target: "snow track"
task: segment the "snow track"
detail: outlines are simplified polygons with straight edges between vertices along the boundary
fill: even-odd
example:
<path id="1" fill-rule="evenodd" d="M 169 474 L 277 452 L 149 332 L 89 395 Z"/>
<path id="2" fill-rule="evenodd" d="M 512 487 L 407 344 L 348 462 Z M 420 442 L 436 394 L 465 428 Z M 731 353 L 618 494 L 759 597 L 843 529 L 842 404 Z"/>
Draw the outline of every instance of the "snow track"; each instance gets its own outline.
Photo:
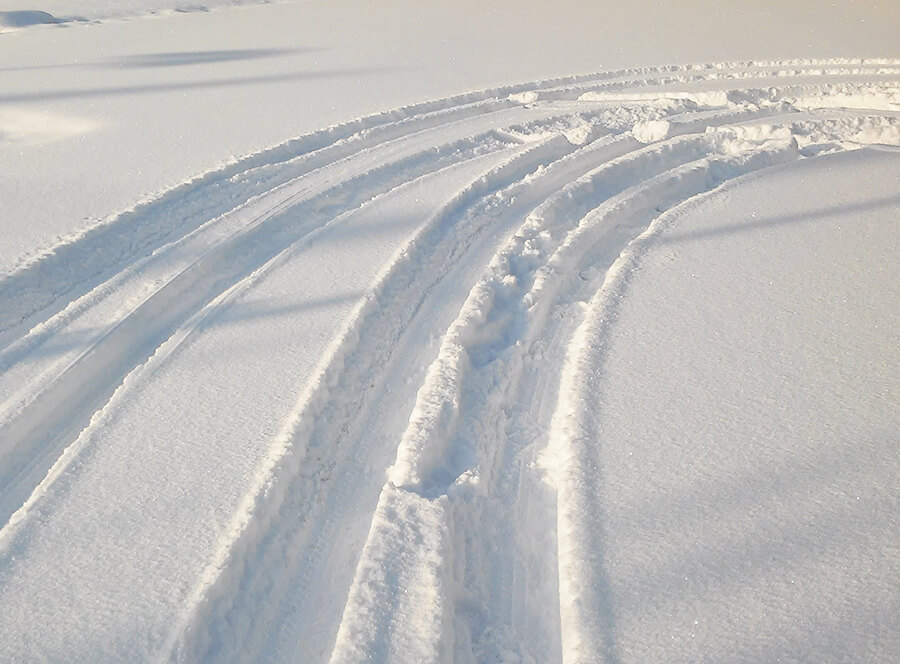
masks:
<path id="1" fill-rule="evenodd" d="M 595 562 L 603 524 L 586 469 L 594 462 L 579 403 L 589 338 L 602 323 L 636 244 L 652 242 L 657 217 L 729 181 L 778 164 L 876 144 L 900 145 L 900 60 L 739 63 L 638 69 L 512 86 L 412 106 L 317 132 L 211 172 L 85 232 L 0 278 L 0 604 L 13 608 L 0 623 L 0 659 L 207 661 L 514 661 L 615 662 L 602 566 Z"/>

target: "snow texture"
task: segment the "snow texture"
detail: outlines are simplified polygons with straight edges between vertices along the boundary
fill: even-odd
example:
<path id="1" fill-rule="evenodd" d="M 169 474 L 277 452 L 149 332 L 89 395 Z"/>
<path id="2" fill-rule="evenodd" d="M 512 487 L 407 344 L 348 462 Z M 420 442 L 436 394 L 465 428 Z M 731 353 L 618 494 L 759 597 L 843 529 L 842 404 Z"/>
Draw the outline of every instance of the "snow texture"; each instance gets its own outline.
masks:
<path id="1" fill-rule="evenodd" d="M 579 69 L 562 50 L 554 70 L 515 79 L 509 71 L 536 72 L 535 60 L 431 82 L 401 72 L 338 94 L 329 87 L 363 76 L 355 69 L 334 75 L 342 50 L 304 84 L 310 108 L 343 98 L 347 108 L 304 110 L 286 79 L 284 108 L 253 114 L 238 91 L 263 68 L 318 56 L 272 43 L 220 49 L 210 32 L 289 16 L 340 16 L 347 35 L 355 22 L 397 20 L 408 35 L 420 9 L 375 19 L 358 4 L 308 2 L 119 21 L 85 2 L 85 21 L 4 33 L 0 49 L 21 58 L 0 70 L 14 82 L 0 94 L 0 164 L 4 238 L 0 257 L 0 661 L 338 662 L 888 662 L 900 658 L 900 470 L 895 451 L 900 423 L 900 271 L 900 61 L 889 57 L 828 57 Z M 27 49 L 68 43 L 88 81 L 70 85 L 69 65 L 25 61 Z M 173 44 L 191 31 L 204 48 L 125 49 L 131 36 Z M 117 19 L 176 7 L 122 2 Z M 220 125 L 187 108 L 197 102 L 222 104 Z M 108 58 L 86 50 L 92 31 L 110 37 Z M 183 139 L 197 161 L 170 166 L 177 141 Z M 169 124 L 154 115 L 138 138 L 139 106 L 154 114 L 169 106 Z M 111 149 L 124 136 L 144 152 Z M 264 120 L 299 116 L 288 128 Z M 430 19 L 456 15 L 441 3 Z M 44 9 L 72 17 L 63 2 Z M 147 34 L 166 24 L 175 37 Z"/>

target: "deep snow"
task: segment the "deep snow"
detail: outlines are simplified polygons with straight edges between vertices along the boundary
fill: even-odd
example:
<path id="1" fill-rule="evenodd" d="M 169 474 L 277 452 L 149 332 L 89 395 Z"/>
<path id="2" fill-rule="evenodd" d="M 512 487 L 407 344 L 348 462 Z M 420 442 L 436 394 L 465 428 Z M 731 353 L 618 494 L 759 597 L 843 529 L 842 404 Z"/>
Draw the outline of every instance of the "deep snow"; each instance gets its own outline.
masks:
<path id="1" fill-rule="evenodd" d="M 39 26 L 36 14 L 0 36 L 0 537 L 0 660 L 90 661 L 518 662 L 887 661 L 897 658 L 898 494 L 897 275 L 900 118 L 895 8 L 796 3 L 717 8 L 665 3 L 640 15 L 625 5 L 308 2 L 212 9 L 143 1 L 78 5 L 84 21 Z M 74 15 L 63 0 L 39 8 L 59 18 Z M 683 66 L 730 57 L 755 61 Z"/>

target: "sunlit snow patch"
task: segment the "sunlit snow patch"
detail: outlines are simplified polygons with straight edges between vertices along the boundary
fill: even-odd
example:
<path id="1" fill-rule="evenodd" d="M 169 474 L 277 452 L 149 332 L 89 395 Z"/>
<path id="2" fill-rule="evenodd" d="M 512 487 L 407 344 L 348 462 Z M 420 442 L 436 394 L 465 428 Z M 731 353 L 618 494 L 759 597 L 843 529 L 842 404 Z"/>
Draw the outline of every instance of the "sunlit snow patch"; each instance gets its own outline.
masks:
<path id="1" fill-rule="evenodd" d="M 8 142 L 38 144 L 47 143 L 66 138 L 85 134 L 96 129 L 99 125 L 96 121 L 80 118 L 30 110 L 10 110 L 0 110 L 0 143 Z"/>

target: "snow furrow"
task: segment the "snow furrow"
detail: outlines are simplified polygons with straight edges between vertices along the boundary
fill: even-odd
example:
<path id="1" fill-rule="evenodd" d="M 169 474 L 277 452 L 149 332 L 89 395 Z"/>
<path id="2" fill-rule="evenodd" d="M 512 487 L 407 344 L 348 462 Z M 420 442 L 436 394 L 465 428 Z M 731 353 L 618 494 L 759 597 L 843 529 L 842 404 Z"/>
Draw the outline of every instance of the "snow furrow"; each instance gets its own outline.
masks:
<path id="1" fill-rule="evenodd" d="M 6 479 L 0 514 L 4 521 L 20 504 L 48 468 L 61 446 L 78 432 L 118 382 L 114 378 L 142 361 L 172 330 L 194 310 L 286 246 L 296 242 L 338 212 L 357 206 L 378 191 L 388 189 L 416 176 L 478 154 L 510 147 L 494 138 L 492 132 L 452 141 L 452 136 L 482 129 L 501 119 L 514 120 L 523 112 L 514 108 L 497 118 L 480 114 L 468 122 L 455 122 L 415 133 L 413 141 L 381 143 L 375 157 L 367 155 L 354 167 L 363 172 L 355 176 L 345 163 L 339 164 L 345 180 L 334 186 L 327 170 L 311 182 L 304 180 L 276 192 L 274 205 L 264 198 L 247 208 L 238 208 L 235 221 L 219 220 L 207 237 L 193 238 L 196 246 L 183 250 L 180 263 L 168 252 L 152 256 L 159 266 L 153 274 L 147 265 L 110 289 L 100 289 L 98 309 L 74 326 L 66 315 L 59 324 L 68 324 L 67 333 L 84 338 L 83 347 L 73 346 L 66 354 L 42 353 L 41 340 L 58 338 L 60 331 L 50 324 L 0 355 L 0 362 L 19 365 L 3 374 L 3 381 L 18 391 L 6 398 L 0 417 L 3 444 L 0 453 Z M 127 296 L 128 282 L 137 290 L 137 305 L 117 323 L 109 308 L 122 306 L 108 295 Z M 151 293 L 140 293 L 147 282 L 158 284 Z M 21 356 L 33 356 L 23 363 Z"/>
<path id="2" fill-rule="evenodd" d="M 789 69 L 777 67 L 735 66 L 708 68 L 651 68 L 646 71 L 627 71 L 599 80 L 537 92 L 529 97 L 532 103 L 545 100 L 595 100 L 614 97 L 627 90 L 633 90 L 634 99 L 670 98 L 672 93 L 684 96 L 690 95 L 690 90 L 703 83 L 708 83 L 712 91 L 719 91 L 718 98 L 722 98 L 733 91 L 741 92 L 729 83 L 736 81 L 757 81 L 759 85 L 766 83 L 779 87 L 787 79 L 794 85 L 818 86 L 866 81 L 873 82 L 894 82 L 900 67 L 900 62 L 894 61 L 869 68 L 839 67 L 822 68 L 812 62 L 808 67 Z"/>
<path id="3" fill-rule="evenodd" d="M 291 214 L 306 213 L 310 218 L 321 217 L 330 211 L 312 203 L 328 197 L 345 197 L 342 191 L 367 190 L 369 180 L 409 177 L 403 171 L 403 162 L 395 161 L 406 144 L 426 146 L 420 158 L 447 159 L 461 158 L 467 152 L 476 153 L 516 144 L 516 139 L 498 137 L 494 129 L 461 140 L 456 138 L 522 117 L 524 109 L 514 108 L 506 111 L 479 114 L 467 120 L 456 120 L 427 130 L 421 129 L 402 141 L 394 139 L 362 151 L 280 185 L 266 195 L 257 197 L 227 214 L 212 220 L 187 236 L 158 250 L 71 304 L 64 310 L 0 352 L 0 394 L 0 421 L 8 419 L 38 394 L 45 384 L 52 380 L 135 308 L 192 264 L 221 245 L 253 232 L 267 232 L 257 227 L 278 215 L 283 220 L 285 211 L 302 202 L 306 208 L 296 208 Z M 53 345 L 61 338 L 78 339 L 61 350 Z M 416 166 L 414 158 L 407 163 Z M 354 171 L 361 175 L 351 177 Z"/>
<path id="4" fill-rule="evenodd" d="M 349 434 L 362 437 L 355 445 L 367 444 L 366 420 L 352 424 L 361 408 L 360 398 L 370 399 L 367 386 L 379 383 L 378 372 L 388 368 L 399 336 L 421 312 L 427 298 L 449 271 L 465 280 L 467 272 L 477 274 L 466 257 L 482 234 L 495 238 L 522 214 L 556 182 L 569 180 L 574 173 L 588 169 L 596 159 L 633 147 L 633 141 L 601 142 L 564 157 L 573 147 L 563 137 L 556 137 L 522 159 L 505 166 L 462 193 L 440 213 L 402 253 L 370 300 L 366 311 L 356 325 L 370 333 L 363 341 L 353 334 L 341 353 L 346 359 L 332 362 L 328 371 L 336 377 L 324 383 L 324 387 L 336 381 L 340 387 L 331 386 L 323 397 L 307 401 L 307 412 L 298 419 L 305 427 L 292 436 L 299 449 L 291 452 L 291 464 L 283 467 L 273 486 L 289 485 L 304 458 L 303 447 L 313 446 L 319 455 L 331 445 L 343 450 L 342 455 L 350 454 L 343 439 Z M 315 468 L 307 465 L 295 488 L 279 490 L 271 507 L 263 509 L 250 536 L 256 541 L 265 533 L 273 508 L 289 514 L 303 509 L 303 503 L 288 510 L 280 502 L 293 500 L 292 491 L 305 501 L 310 500 L 303 493 Z M 342 472 L 327 454 L 315 464 L 326 468 L 328 477 Z M 232 618 L 220 631 L 219 640 L 226 636 L 245 642 L 234 630 L 236 618 Z M 265 583 L 269 593 L 278 593 L 278 580 L 265 573 L 255 583 Z M 278 547 L 297 546 L 295 529 L 291 528 L 283 537 L 288 536 L 287 542 L 278 542 Z M 552 164 L 519 181 L 536 167 L 535 157 Z M 250 620 L 266 624 L 266 613 L 254 610 Z M 516 184 L 509 190 L 486 196 L 504 182 Z M 277 558 L 288 554 L 270 546 L 265 555 Z M 322 548 L 325 538 L 320 535 L 313 540 L 312 548 Z M 359 464 L 363 455 L 362 450 L 350 458 L 353 464 Z M 219 656 L 228 661 L 234 657 L 233 650 Z M 461 210 L 466 210 L 462 220 L 455 220 Z M 230 597 L 223 605 L 230 606 L 234 603 Z M 376 480 L 371 489 L 376 490 L 380 483 Z M 343 422 L 337 430 L 332 422 Z M 481 248 L 473 256 L 485 253 Z"/>
<path id="5" fill-rule="evenodd" d="M 61 449 L 89 420 L 131 368 L 143 362 L 193 312 L 276 255 L 285 247 L 298 243 L 338 211 L 355 208 L 381 189 L 390 189 L 407 180 L 475 155 L 477 143 L 456 143 L 380 167 L 300 203 L 288 200 L 263 213 L 249 227 L 218 244 L 176 274 L 73 362 L 44 390 L 0 425 L 0 465 L 4 482 L 4 492 L 0 507 L 0 521 L 5 521 L 42 477 Z"/>
<path id="6" fill-rule="evenodd" d="M 493 524 L 509 521 L 520 487 L 513 478 L 529 462 L 520 458 L 504 461 L 503 441 L 511 435 L 510 411 L 527 412 L 513 402 L 525 357 L 536 340 L 528 326 L 545 319 L 555 297 L 548 286 L 551 273 L 570 275 L 589 254 L 588 268 L 602 273 L 632 238 L 665 209 L 742 174 L 800 156 L 793 135 L 777 134 L 767 124 L 757 136 L 757 144 L 735 141 L 728 129 L 709 135 L 693 157 L 722 148 L 736 157 L 705 158 L 659 176 L 633 169 L 630 181 L 646 182 L 611 198 L 577 225 L 556 252 L 551 251 L 553 219 L 565 214 L 566 204 L 554 212 L 547 203 L 494 260 L 488 276 L 470 294 L 461 314 L 444 339 L 438 360 L 431 367 L 404 438 L 388 484 L 384 487 L 345 614 L 333 661 L 357 661 L 362 653 L 375 652 L 392 661 L 481 660 L 511 652 L 521 657 L 548 657 L 528 650 L 528 634 L 503 634 L 504 624 L 491 625 L 486 616 L 505 615 L 494 590 L 486 595 L 477 588 L 518 556 L 497 554 L 509 537 L 505 528 L 495 541 L 489 534 Z M 575 554 L 567 548 L 573 529 L 565 522 L 565 508 L 560 514 L 560 588 L 562 647 L 565 661 L 603 661 L 603 624 L 579 625 L 578 599 L 572 600 L 572 589 L 591 584 L 588 575 L 574 579 L 567 574 L 573 560 L 582 565 L 588 552 L 583 546 Z M 578 196 L 575 190 L 562 195 L 576 219 L 593 198 Z M 399 597 L 396 588 L 410 583 L 427 585 L 428 594 Z M 488 576 L 473 587 L 466 555 L 483 556 L 470 567 Z M 498 500 L 497 471 L 504 462 L 505 500 Z M 585 645 L 579 640 L 584 632 L 602 640 Z M 590 176 L 609 186 L 604 169 Z M 522 540 L 540 533 L 519 522 L 527 532 Z M 587 606 L 602 606 L 601 598 L 590 597 Z M 493 555 L 504 561 L 491 573 Z M 557 480 L 561 504 L 568 499 Z M 480 601 L 490 601 L 490 609 L 476 608 Z M 410 612 L 420 602 L 422 614 Z M 455 439 L 462 447 L 446 447 Z"/>
<path id="7" fill-rule="evenodd" d="M 604 73 L 545 80 L 484 90 L 400 108 L 327 128 L 298 138 L 203 175 L 91 227 L 21 264 L 8 274 L 0 275 L 0 301 L 3 305 L 0 321 L 0 343 L 8 342 L 9 336 L 37 314 L 62 309 L 66 299 L 74 299 L 123 269 L 138 257 L 146 255 L 259 194 L 268 191 L 286 180 L 277 178 L 263 182 L 246 179 L 289 163 L 289 178 L 341 159 L 368 147 L 453 121 L 515 106 L 507 97 L 528 89 L 539 89 L 607 77 Z"/>

